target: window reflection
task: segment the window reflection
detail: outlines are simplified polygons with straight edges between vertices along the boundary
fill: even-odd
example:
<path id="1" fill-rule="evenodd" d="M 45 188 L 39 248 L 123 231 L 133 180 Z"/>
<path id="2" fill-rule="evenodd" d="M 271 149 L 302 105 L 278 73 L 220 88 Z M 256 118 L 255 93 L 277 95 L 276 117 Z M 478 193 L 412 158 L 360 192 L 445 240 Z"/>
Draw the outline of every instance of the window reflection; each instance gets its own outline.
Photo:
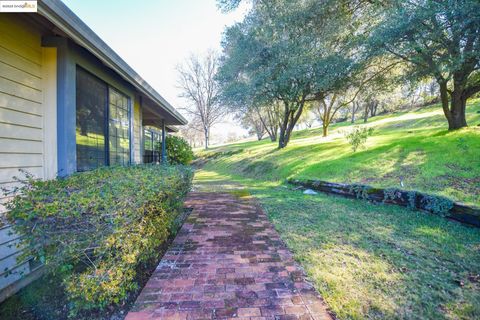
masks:
<path id="1" fill-rule="evenodd" d="M 82 69 L 77 69 L 76 82 L 76 142 L 77 164 L 77 171 L 81 171 L 90 170 L 106 164 L 105 149 L 105 112 L 107 101 L 107 85 Z"/>
<path id="2" fill-rule="evenodd" d="M 130 137 L 129 133 L 130 123 L 128 98 L 123 94 L 110 87 L 109 92 L 109 129 L 109 147 L 110 165 L 128 165 L 130 161 Z"/>

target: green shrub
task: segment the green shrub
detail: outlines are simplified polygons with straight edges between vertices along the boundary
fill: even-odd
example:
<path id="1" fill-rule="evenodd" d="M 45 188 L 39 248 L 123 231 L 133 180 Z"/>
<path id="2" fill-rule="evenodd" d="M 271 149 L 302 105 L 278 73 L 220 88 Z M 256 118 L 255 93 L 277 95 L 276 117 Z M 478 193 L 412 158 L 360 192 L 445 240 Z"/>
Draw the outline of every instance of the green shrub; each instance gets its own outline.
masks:
<path id="1" fill-rule="evenodd" d="M 193 159 L 194 155 L 191 147 L 186 140 L 181 137 L 175 136 L 168 136 L 166 139 L 166 143 L 167 159 L 170 164 L 183 164 L 185 165 L 190 163 Z"/>
<path id="2" fill-rule="evenodd" d="M 72 314 L 82 310 L 101 309 L 113 304 L 122 303 L 136 286 L 135 279 L 137 267 L 155 255 L 157 247 L 165 241 L 171 232 L 172 223 L 180 212 L 183 200 L 191 185 L 192 171 L 186 167 L 145 165 L 141 166 L 102 168 L 88 172 L 75 174 L 67 178 L 47 181 L 34 180 L 30 176 L 21 188 L 19 193 L 8 206 L 8 218 L 18 232 L 24 234 L 23 243 L 27 249 L 20 259 L 30 256 L 39 258 L 44 263 L 46 271 L 60 276 L 71 303 Z"/>
<path id="3" fill-rule="evenodd" d="M 382 202 L 384 203 L 388 201 L 393 201 L 397 199 L 401 199 L 402 193 L 401 195 L 401 190 L 399 190 L 395 188 L 387 188 L 383 190 L 384 196 L 383 195 L 383 200 Z"/>
<path id="4" fill-rule="evenodd" d="M 423 195 L 422 201 L 421 201 L 424 207 L 424 209 L 441 216 L 447 216 L 449 212 L 453 207 L 454 204 L 453 201 L 447 198 L 442 196 L 428 195 Z"/>
<path id="5" fill-rule="evenodd" d="M 352 184 L 349 189 L 349 192 L 354 194 L 355 195 L 357 199 L 369 200 L 369 195 L 368 191 L 372 189 L 370 186 L 358 184 Z"/>
<path id="6" fill-rule="evenodd" d="M 345 134 L 345 136 L 347 140 L 352 147 L 352 151 L 356 152 L 358 148 L 363 147 L 364 147 L 368 137 L 373 134 L 374 129 L 370 127 L 369 128 L 363 127 L 356 127 L 350 132 Z"/>

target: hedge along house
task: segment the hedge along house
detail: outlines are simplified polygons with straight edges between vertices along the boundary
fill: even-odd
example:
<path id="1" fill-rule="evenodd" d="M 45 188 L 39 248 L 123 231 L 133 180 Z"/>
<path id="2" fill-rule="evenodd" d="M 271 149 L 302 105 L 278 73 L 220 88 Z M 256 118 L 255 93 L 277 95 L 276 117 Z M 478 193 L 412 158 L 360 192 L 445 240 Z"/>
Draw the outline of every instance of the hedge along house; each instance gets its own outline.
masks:
<path id="1" fill-rule="evenodd" d="M 14 176 L 19 176 L 19 169 L 23 169 L 41 179 L 49 179 L 108 165 L 126 165 L 147 162 L 158 162 L 167 155 L 150 146 L 154 139 L 164 139 L 169 126 L 186 124 L 186 120 L 110 48 L 84 23 L 59 0 L 44 0 L 38 3 L 38 13 L 0 13 L 0 187 L 10 188 L 16 185 Z M 30 261 L 17 262 L 19 235 L 13 234 L 10 226 L 0 222 L 0 301 L 31 281 L 41 273 L 41 269 Z M 5 204 L 9 199 L 3 189 L 0 193 L 0 213 L 5 212 Z"/>

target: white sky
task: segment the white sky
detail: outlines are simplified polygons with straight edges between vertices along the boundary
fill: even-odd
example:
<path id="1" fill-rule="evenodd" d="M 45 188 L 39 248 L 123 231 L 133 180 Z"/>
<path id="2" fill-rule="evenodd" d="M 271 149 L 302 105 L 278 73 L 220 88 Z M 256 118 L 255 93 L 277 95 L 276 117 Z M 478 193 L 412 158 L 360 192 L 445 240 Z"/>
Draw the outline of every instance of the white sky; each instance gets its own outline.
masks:
<path id="1" fill-rule="evenodd" d="M 62 1 L 91 28 L 154 88 L 176 108 L 184 107 L 184 101 L 178 97 L 179 90 L 176 86 L 178 77 L 175 69 L 177 65 L 182 63 L 189 54 L 205 53 L 209 48 L 221 50 L 220 42 L 224 28 L 243 18 L 247 8 L 242 7 L 233 12 L 226 14 L 222 13 L 216 6 L 216 0 L 85 0 L 64 0 Z M 246 133 L 233 121 L 229 120 L 215 127 L 212 131 L 212 137 L 227 136 L 230 131 L 240 135 Z"/>

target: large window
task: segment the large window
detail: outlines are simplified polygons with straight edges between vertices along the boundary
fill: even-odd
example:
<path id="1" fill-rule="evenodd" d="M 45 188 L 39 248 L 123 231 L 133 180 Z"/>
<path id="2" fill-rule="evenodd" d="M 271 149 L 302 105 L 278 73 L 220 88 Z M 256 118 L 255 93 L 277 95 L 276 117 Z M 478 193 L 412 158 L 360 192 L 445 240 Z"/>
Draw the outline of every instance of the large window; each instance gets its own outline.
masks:
<path id="1" fill-rule="evenodd" d="M 105 83 L 81 68 L 77 68 L 76 99 L 76 133 L 77 171 L 83 171 L 90 170 L 105 165 L 128 165 L 130 162 L 130 105 L 128 97 Z"/>

